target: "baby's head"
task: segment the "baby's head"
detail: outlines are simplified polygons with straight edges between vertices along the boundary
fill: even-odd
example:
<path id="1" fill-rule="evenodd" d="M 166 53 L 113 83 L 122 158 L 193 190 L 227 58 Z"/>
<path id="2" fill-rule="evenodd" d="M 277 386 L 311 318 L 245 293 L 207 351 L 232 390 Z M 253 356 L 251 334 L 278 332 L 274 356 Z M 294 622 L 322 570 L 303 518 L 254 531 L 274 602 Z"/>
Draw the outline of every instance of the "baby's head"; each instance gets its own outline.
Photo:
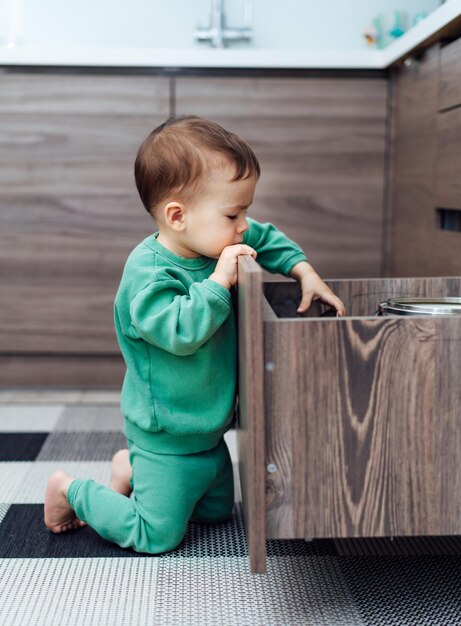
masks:
<path id="1" fill-rule="evenodd" d="M 232 180 L 240 180 L 254 176 L 257 180 L 260 175 L 259 163 L 254 153 L 247 143 L 235 134 L 228 131 L 216 123 L 196 116 L 185 116 L 177 118 L 171 118 L 154 130 L 141 145 L 138 151 L 135 163 L 135 178 L 138 191 L 144 206 L 148 212 L 155 216 L 165 200 L 173 197 L 187 201 L 198 193 L 201 185 L 215 168 L 231 165 L 235 170 Z"/>
<path id="2" fill-rule="evenodd" d="M 218 256 L 224 245 L 238 244 L 246 227 L 245 214 L 252 201 L 255 186 L 260 174 L 259 163 L 253 151 L 244 140 L 211 121 L 192 115 L 179 118 L 171 118 L 152 132 L 140 146 L 135 163 L 135 178 L 138 191 L 145 208 L 156 220 L 161 234 L 166 233 L 186 243 L 189 250 L 210 256 Z M 204 228 L 213 230 L 214 225 L 218 229 L 215 233 L 216 245 L 213 250 L 196 239 Z M 233 222 L 233 235 L 229 231 L 228 222 Z"/>

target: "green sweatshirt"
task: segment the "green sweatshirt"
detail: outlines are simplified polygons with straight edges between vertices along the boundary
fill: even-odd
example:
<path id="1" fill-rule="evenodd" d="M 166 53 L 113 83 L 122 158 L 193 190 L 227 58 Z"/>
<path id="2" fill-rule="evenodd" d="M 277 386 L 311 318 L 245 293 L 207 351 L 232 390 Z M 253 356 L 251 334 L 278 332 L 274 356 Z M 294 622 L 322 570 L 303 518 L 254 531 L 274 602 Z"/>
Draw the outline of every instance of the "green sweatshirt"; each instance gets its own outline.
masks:
<path id="1" fill-rule="evenodd" d="M 230 291 L 210 279 L 218 261 L 207 257 L 183 258 L 164 248 L 158 241 L 156 232 L 139 244 L 128 257 L 116 297 L 114 314 L 116 334 L 127 367 L 121 395 L 121 407 L 125 420 L 125 435 L 139 446 L 154 452 L 169 454 L 190 454 L 215 447 L 233 419 L 237 376 L 237 348 L 235 318 Z M 300 247 L 270 224 L 263 224 L 248 218 L 249 228 L 242 239 L 258 252 L 257 261 L 267 270 L 288 275 L 293 266 L 306 258 Z"/>

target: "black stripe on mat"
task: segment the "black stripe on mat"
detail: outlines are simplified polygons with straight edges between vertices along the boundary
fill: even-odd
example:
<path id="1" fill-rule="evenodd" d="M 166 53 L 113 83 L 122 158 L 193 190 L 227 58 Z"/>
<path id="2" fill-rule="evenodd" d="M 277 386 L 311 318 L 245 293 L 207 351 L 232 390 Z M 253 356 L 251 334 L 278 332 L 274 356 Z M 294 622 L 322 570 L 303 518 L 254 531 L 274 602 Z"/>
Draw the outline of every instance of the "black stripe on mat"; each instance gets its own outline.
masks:
<path id="1" fill-rule="evenodd" d="M 10 432 L 6 433 L 2 432 L 0 435 L 0 462 L 13 461 L 35 461 L 50 433 L 47 432 L 37 432 L 32 433 L 26 432 Z"/>
<path id="2" fill-rule="evenodd" d="M 56 535 L 46 529 L 43 519 L 43 504 L 11 504 L 3 521 L 0 525 L 0 558 L 62 558 L 135 557 L 140 555 L 130 549 L 123 549 L 103 539 L 92 529 L 88 527 Z M 233 518 L 227 522 L 212 525 L 189 523 L 185 537 L 181 545 L 173 551 L 163 554 L 160 558 L 191 557 L 243 557 L 248 555 L 241 503 L 237 503 L 234 508 Z M 333 543 L 329 540 L 316 540 L 308 543 L 303 540 L 272 540 L 267 542 L 268 556 L 314 556 L 335 554 Z"/>
<path id="3" fill-rule="evenodd" d="M 364 623 L 368 626 L 384 625 L 388 626 L 457 625 L 461 624 L 461 556 L 454 555 L 399 556 L 338 556 L 338 562 Z"/>
<path id="4" fill-rule="evenodd" d="M 12 504 L 0 526 L 0 558 L 62 558 L 109 557 L 140 556 L 130 550 L 125 550 L 100 538 L 95 531 L 88 527 L 60 534 L 54 534 L 46 528 L 44 524 L 42 504 Z"/>
<path id="5" fill-rule="evenodd" d="M 338 554 L 342 556 L 413 556 L 436 555 L 461 555 L 461 536 L 415 536 L 413 537 L 402 537 L 360 538 L 338 539 L 333 540 Z"/>

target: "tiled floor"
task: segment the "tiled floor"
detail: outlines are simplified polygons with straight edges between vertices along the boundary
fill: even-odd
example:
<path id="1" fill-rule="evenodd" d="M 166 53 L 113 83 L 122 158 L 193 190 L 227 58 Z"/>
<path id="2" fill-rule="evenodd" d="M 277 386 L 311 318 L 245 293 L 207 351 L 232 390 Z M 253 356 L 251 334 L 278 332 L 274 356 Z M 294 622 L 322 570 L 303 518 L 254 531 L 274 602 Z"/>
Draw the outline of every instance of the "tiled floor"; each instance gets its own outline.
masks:
<path id="1" fill-rule="evenodd" d="M 375 541 L 268 541 L 268 573 L 253 576 L 249 571 L 240 492 L 237 475 L 233 521 L 215 526 L 190 525 L 185 540 L 175 551 L 155 557 L 136 554 L 101 540 L 90 527 L 60 536 L 50 534 L 43 526 L 43 498 L 48 475 L 59 467 L 74 475 L 108 483 L 111 456 L 123 443 L 118 394 L 3 391 L 0 396 L 0 626 L 63 626 L 208 625 L 371 624 L 461 624 L 461 541 L 455 539 Z M 232 458 L 236 461 L 235 432 L 226 435 Z"/>

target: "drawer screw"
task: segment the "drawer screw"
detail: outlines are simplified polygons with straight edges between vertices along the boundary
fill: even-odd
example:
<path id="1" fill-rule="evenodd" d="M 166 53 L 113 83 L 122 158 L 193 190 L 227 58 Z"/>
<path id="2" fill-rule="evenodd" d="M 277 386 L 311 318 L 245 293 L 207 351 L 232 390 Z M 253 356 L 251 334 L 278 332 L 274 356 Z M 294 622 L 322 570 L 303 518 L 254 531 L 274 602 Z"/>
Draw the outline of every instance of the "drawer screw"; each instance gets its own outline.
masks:
<path id="1" fill-rule="evenodd" d="M 274 371 L 275 369 L 275 364 L 272 362 L 267 362 L 265 366 L 266 371 Z"/>
<path id="2" fill-rule="evenodd" d="M 278 470 L 277 466 L 275 464 L 271 463 L 267 465 L 267 471 L 270 473 L 276 473 Z"/>

